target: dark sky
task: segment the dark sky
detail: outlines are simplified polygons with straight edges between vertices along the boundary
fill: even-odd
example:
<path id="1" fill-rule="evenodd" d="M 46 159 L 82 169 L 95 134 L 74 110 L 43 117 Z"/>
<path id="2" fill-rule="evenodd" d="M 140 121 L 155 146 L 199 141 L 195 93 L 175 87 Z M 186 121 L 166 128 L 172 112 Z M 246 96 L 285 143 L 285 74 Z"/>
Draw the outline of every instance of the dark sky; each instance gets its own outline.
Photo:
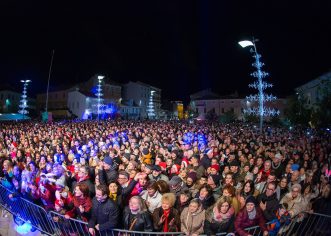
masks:
<path id="1" fill-rule="evenodd" d="M 37 4 L 32 4 L 28 1 L 15 2 L 4 0 L 0 4 L 1 30 L 0 39 L 0 78 L 2 83 L 6 82 L 20 88 L 18 80 L 27 78 L 32 80 L 32 93 L 45 92 L 52 48 L 55 52 L 51 84 L 52 88 L 86 80 L 96 73 L 104 73 L 117 82 L 123 82 L 139 80 L 160 87 L 164 98 L 188 100 L 189 94 L 205 88 L 211 87 L 214 91 L 224 95 L 236 90 L 240 93 L 255 92 L 249 90 L 247 86 L 254 79 L 248 75 L 253 70 L 251 66 L 252 59 L 248 50 L 240 48 L 237 42 L 243 39 L 248 39 L 253 36 L 260 39 L 256 47 L 262 55 L 262 59 L 266 65 L 264 69 L 272 75 L 267 79 L 275 85 L 273 93 L 280 97 L 292 93 L 295 87 L 331 70 L 331 1 L 281 1 L 220 1 L 109 1 L 103 4 L 97 4 L 92 1 L 88 3 L 78 3 L 52 4 L 47 1 Z"/>

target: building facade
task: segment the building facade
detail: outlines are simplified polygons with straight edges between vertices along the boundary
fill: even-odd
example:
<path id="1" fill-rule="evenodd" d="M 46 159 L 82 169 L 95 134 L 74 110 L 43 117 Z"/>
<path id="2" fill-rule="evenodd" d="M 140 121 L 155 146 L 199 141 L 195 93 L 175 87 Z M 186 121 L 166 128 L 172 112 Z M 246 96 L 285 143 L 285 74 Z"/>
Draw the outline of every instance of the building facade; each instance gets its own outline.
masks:
<path id="1" fill-rule="evenodd" d="M 195 94 L 190 96 L 191 98 L 191 102 L 190 104 L 195 111 L 197 112 L 200 119 L 204 119 L 209 112 L 212 112 L 219 116 L 223 115 L 228 112 L 233 112 L 233 113 L 237 119 L 242 120 L 244 119 L 244 110 L 250 107 L 257 106 L 258 104 L 251 103 L 245 98 L 240 98 L 237 93 L 227 96 L 220 96 L 217 94 L 212 92 L 208 89 L 209 90 L 204 90 Z M 274 101 L 266 103 L 266 106 L 272 107 L 278 109 L 280 112 L 280 116 L 282 116 L 287 103 L 287 99 L 278 99 Z"/>
<path id="2" fill-rule="evenodd" d="M 131 81 L 126 84 L 123 85 L 123 99 L 126 100 L 132 100 L 134 104 L 139 106 L 141 109 L 141 118 L 143 118 L 158 119 L 161 107 L 161 89 L 155 87 L 141 82 L 140 81 L 136 82 Z"/>
<path id="3" fill-rule="evenodd" d="M 331 72 L 327 72 L 329 73 L 324 74 L 319 77 L 300 86 L 295 89 L 296 93 L 299 97 L 302 96 L 306 99 L 307 106 L 310 107 L 315 108 L 317 104 L 317 103 L 321 101 L 325 95 L 331 92 Z"/>
<path id="4" fill-rule="evenodd" d="M 71 117 L 71 112 L 68 107 L 67 105 L 68 101 L 68 95 L 69 89 L 65 89 L 61 90 L 48 92 L 48 103 L 47 108 L 48 112 L 51 112 L 53 117 L 56 118 L 66 118 Z M 44 112 L 46 108 L 47 93 L 43 93 L 41 94 L 37 94 L 37 109 L 38 113 Z"/>
<path id="5" fill-rule="evenodd" d="M 18 92 L 12 90 L 6 89 L 2 90 L 0 90 L 0 113 L 18 113 L 21 98 L 22 94 Z M 28 96 L 27 109 L 27 110 L 35 112 L 36 108 L 36 99 L 30 98 Z"/>

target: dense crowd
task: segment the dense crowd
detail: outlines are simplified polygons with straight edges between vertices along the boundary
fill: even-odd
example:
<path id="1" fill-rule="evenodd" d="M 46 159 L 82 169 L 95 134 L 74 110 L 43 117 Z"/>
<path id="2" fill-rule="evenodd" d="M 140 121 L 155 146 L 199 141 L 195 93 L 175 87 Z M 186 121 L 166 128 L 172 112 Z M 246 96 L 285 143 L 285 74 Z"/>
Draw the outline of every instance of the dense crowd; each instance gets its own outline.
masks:
<path id="1" fill-rule="evenodd" d="M 307 212 L 331 213 L 330 189 L 331 159 L 331 136 L 328 131 L 317 133 L 298 128 L 290 130 L 284 128 L 266 127 L 262 135 L 253 125 L 238 123 L 226 125 L 205 122 L 197 123 L 150 121 L 104 121 L 99 123 L 90 121 L 87 122 L 67 122 L 46 124 L 29 122 L 0 124 L 0 153 L 2 185 L 14 192 L 8 196 L 12 199 L 24 198 L 41 206 L 47 210 L 57 212 L 67 219 L 73 218 L 88 222 L 88 232 L 93 235 L 97 232 L 106 232 L 116 228 L 138 231 L 181 232 L 192 236 L 201 234 L 214 235 L 219 232 L 235 232 L 239 235 L 249 235 L 245 228 L 259 225 L 264 235 L 276 235 L 279 230 L 289 224 L 293 218 L 304 218 Z"/>

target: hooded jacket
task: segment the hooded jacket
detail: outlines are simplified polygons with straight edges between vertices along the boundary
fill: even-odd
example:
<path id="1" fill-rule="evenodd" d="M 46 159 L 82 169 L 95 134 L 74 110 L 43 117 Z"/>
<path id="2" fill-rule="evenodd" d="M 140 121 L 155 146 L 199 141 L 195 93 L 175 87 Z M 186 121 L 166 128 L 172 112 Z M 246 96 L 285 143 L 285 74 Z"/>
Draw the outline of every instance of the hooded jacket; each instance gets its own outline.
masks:
<path id="1" fill-rule="evenodd" d="M 187 235 L 191 235 L 196 234 L 198 235 L 203 233 L 205 217 L 205 210 L 204 210 L 201 205 L 198 210 L 194 213 L 193 214 L 189 212 L 189 208 L 187 207 L 185 208 L 181 214 L 181 232 L 183 232 Z"/>

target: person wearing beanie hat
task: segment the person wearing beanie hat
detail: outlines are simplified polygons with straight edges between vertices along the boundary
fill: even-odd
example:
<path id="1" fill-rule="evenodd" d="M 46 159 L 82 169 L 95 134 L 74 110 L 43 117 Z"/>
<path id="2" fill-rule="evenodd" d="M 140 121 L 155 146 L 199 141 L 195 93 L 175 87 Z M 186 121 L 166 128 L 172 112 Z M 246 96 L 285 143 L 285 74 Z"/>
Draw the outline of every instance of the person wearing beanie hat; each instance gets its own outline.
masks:
<path id="1" fill-rule="evenodd" d="M 114 163 L 111 157 L 107 155 L 103 160 L 104 161 L 100 161 L 99 164 L 98 168 L 99 168 L 98 174 L 100 183 L 109 186 L 110 183 L 112 182 L 116 182 L 117 180 L 118 175 L 117 166 L 116 164 L 112 164 Z"/>
<path id="2" fill-rule="evenodd" d="M 188 167 L 189 163 L 188 159 L 187 158 L 183 158 L 181 164 L 181 169 L 186 169 Z"/>
<path id="3" fill-rule="evenodd" d="M 195 172 L 190 172 L 187 174 L 186 183 L 187 187 L 188 187 L 192 197 L 196 195 L 198 191 L 198 187 L 199 188 L 196 183 L 197 179 L 197 173 Z"/>
<path id="4" fill-rule="evenodd" d="M 255 198 L 252 196 L 248 196 L 246 200 L 245 207 L 240 210 L 235 219 L 234 226 L 235 224 L 235 230 L 239 236 L 245 236 L 250 235 L 248 231 L 245 229 L 247 228 L 255 226 L 259 226 L 261 229 L 261 233 L 262 231 L 264 236 L 268 235 L 268 231 L 265 224 L 266 223 L 261 209 L 257 206 L 257 202 Z"/>
<path id="5" fill-rule="evenodd" d="M 109 155 L 105 156 L 105 158 L 103 160 L 104 164 L 111 166 L 113 165 L 113 161 L 111 157 Z"/>
<path id="6" fill-rule="evenodd" d="M 162 173 L 162 169 L 160 165 L 154 165 L 152 169 L 152 173 L 148 176 L 150 180 L 152 180 L 157 181 L 162 180 L 166 182 L 169 182 L 169 180 L 168 176 L 167 176 Z"/>
<path id="7" fill-rule="evenodd" d="M 220 167 L 218 164 L 213 164 L 215 165 L 211 165 L 210 168 L 210 174 L 215 175 L 219 173 Z"/>

